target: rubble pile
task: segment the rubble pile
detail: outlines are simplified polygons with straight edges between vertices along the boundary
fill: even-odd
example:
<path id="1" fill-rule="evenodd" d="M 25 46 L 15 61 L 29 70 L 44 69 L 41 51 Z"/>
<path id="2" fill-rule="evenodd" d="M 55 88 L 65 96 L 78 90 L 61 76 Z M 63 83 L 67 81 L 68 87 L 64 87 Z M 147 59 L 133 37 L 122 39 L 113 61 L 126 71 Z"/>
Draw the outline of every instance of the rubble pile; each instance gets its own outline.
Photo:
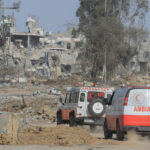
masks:
<path id="1" fill-rule="evenodd" d="M 150 76 L 148 75 L 130 75 L 128 76 L 124 76 L 120 78 L 120 83 L 123 84 L 127 85 L 142 86 L 147 86 L 148 85 L 149 87 L 150 83 Z"/>
<path id="2" fill-rule="evenodd" d="M 56 106 L 58 105 L 54 106 L 52 104 L 50 109 L 50 106 L 46 105 L 45 105 L 42 107 L 41 108 L 37 113 L 37 115 L 39 115 L 41 119 L 53 121 L 51 122 L 55 122 L 56 120 L 56 109 L 54 110 L 51 109 L 53 107 L 58 107 Z"/>
<path id="3" fill-rule="evenodd" d="M 100 143 L 98 139 L 90 135 L 86 130 L 79 127 L 75 127 L 71 128 L 67 126 L 63 125 L 60 126 L 48 128 L 40 128 L 42 127 L 36 128 L 32 127 L 24 129 L 20 129 L 20 132 L 18 138 L 18 143 L 16 144 L 23 145 L 48 145 L 65 146 L 71 146 L 79 144 L 91 145 L 95 145 Z"/>
<path id="4" fill-rule="evenodd" d="M 21 103 L 23 102 L 17 102 L 15 101 L 8 104 L 8 102 L 6 105 L 6 103 L 2 105 L 2 111 L 12 112 L 18 114 L 18 116 L 24 120 L 24 121 L 23 125 L 28 126 L 33 125 L 37 126 L 39 122 L 39 126 L 41 122 L 44 125 L 48 124 L 49 125 L 55 122 L 56 120 L 56 111 L 58 107 L 59 103 L 57 99 L 57 103 L 54 99 L 46 99 L 34 98 L 32 99 L 27 99 L 25 103 L 27 105 L 25 106 Z"/>
<path id="5" fill-rule="evenodd" d="M 0 145 L 9 145 L 10 143 L 9 139 L 8 139 L 7 135 L 5 135 L 1 134 L 0 137 Z"/>
<path id="6" fill-rule="evenodd" d="M 7 87 L 0 88 L 0 102 L 1 106 L 0 107 L 0 111 L 18 114 L 19 118 L 23 120 L 22 126 L 27 126 L 34 125 L 32 126 L 40 125 L 50 125 L 56 122 L 56 112 L 59 104 L 59 100 L 60 96 L 64 99 L 63 91 L 65 90 L 64 86 L 62 89 L 59 84 L 51 83 L 52 84 L 45 85 L 41 83 L 37 85 L 33 84 L 33 85 L 29 83 L 30 84 L 18 85 L 18 87 L 11 85 Z"/>

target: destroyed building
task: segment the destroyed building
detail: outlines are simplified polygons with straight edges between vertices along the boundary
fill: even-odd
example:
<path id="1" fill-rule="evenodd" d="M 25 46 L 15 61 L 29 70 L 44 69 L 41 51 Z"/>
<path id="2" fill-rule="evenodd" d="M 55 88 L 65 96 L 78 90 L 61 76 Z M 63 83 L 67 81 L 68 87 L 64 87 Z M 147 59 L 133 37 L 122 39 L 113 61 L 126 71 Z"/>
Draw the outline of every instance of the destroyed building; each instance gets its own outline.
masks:
<path id="1" fill-rule="evenodd" d="M 75 44 L 77 43 L 75 42 L 81 42 L 81 39 L 75 39 L 71 37 L 66 37 L 66 35 L 61 35 L 61 39 L 59 33 L 57 37 L 55 33 L 54 37 L 56 37 L 55 40 L 55 42 L 47 45 L 45 45 L 44 50 L 43 50 L 39 53 L 40 59 L 38 57 L 37 53 L 31 54 L 31 61 L 33 66 L 38 66 L 36 65 L 40 62 L 38 60 L 42 59 L 45 60 L 41 66 L 43 66 L 45 71 L 41 70 L 43 76 L 49 74 L 48 78 L 56 78 L 60 76 L 69 76 L 72 74 L 81 72 L 81 66 L 76 59 L 77 59 L 79 51 L 78 50 Z M 60 45 L 60 41 L 64 43 L 69 43 L 70 47 L 67 47 L 67 44 Z M 38 68 L 41 69 L 41 68 L 42 67 Z M 67 42 L 66 40 L 67 38 Z M 47 73 L 44 73 L 45 72 Z"/>
<path id="2" fill-rule="evenodd" d="M 38 21 L 35 19 L 31 17 L 30 17 L 28 18 L 27 19 L 26 24 L 28 31 L 29 32 L 13 32 L 11 35 L 11 41 L 18 46 L 21 46 L 27 48 L 34 47 L 38 47 L 40 42 L 39 42 L 41 37 L 42 39 L 45 35 L 45 33 L 44 29 L 40 28 L 39 25 Z"/>
<path id="3" fill-rule="evenodd" d="M 132 59 L 129 64 L 129 68 L 130 67 L 132 71 L 139 72 L 150 72 L 150 41 L 148 38 L 147 40 L 143 40 L 143 43 L 142 41 L 141 45 L 138 50 L 138 55 L 135 55 Z"/>
<path id="4" fill-rule="evenodd" d="M 78 61 L 76 61 L 78 55 L 79 49 L 78 51 L 77 46 L 82 40 L 82 38 L 72 38 L 72 37 L 71 33 L 62 34 L 60 32 L 56 34 L 46 35 L 44 30 L 39 27 L 39 24 L 37 20 L 31 17 L 30 16 L 27 20 L 26 25 L 28 29 L 28 32 L 17 32 L 15 27 L 15 23 L 14 19 L 10 19 L 10 23 L 7 20 L 7 23 L 11 24 L 11 26 L 8 26 L 8 31 L 6 44 L 5 49 L 5 59 L 7 63 L 6 63 L 8 68 L 11 67 L 12 69 L 12 73 L 11 78 L 16 79 L 16 80 L 20 77 L 28 76 L 27 77 L 33 76 L 43 78 L 51 79 L 55 79 L 59 77 L 66 77 L 70 76 L 75 73 L 80 73 L 81 71 L 81 66 Z M 3 53 L 3 50 L 1 50 L 1 53 Z M 4 59 L 0 59 L 1 61 Z"/>

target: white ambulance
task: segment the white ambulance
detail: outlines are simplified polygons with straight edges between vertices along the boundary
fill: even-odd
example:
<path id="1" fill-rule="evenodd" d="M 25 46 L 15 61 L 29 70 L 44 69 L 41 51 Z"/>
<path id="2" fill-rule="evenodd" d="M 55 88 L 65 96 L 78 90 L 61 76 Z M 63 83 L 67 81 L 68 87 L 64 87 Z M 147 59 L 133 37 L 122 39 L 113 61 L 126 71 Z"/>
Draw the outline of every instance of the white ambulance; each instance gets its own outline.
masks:
<path id="1" fill-rule="evenodd" d="M 70 87 L 72 88 L 68 88 L 67 91 L 65 101 L 64 103 L 61 102 L 62 104 L 59 108 L 57 112 L 57 124 L 69 123 L 70 126 L 74 126 L 78 124 L 83 125 L 91 125 L 91 127 L 91 128 L 95 126 L 92 126 L 93 125 L 103 125 L 105 117 L 105 114 L 106 106 L 108 102 L 108 98 L 110 98 L 113 92 L 113 89 L 109 88 L 88 87 Z"/>
<path id="2" fill-rule="evenodd" d="M 111 138 L 112 138 L 113 133 L 115 133 L 117 134 L 117 138 L 118 140 L 122 140 L 124 139 L 124 135 L 126 134 L 128 130 L 133 129 L 137 131 L 137 132 L 146 133 L 150 133 L 150 88 L 146 87 L 124 87 L 117 90 L 113 93 L 111 99 L 110 97 L 109 105 L 107 108 L 106 112 L 106 116 L 104 124 L 104 136 L 106 139 Z"/>

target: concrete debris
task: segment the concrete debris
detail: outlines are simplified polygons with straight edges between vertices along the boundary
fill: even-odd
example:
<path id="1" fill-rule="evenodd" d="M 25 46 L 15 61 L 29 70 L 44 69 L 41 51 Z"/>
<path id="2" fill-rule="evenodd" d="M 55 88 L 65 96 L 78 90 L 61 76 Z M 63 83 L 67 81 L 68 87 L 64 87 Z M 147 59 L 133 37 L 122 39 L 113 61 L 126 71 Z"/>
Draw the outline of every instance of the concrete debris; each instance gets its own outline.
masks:
<path id="1" fill-rule="evenodd" d="M 4 83 L 0 83 L 0 88 L 4 87 L 8 86 L 6 87 L 10 86 L 10 83 L 8 83 L 2 82 Z"/>
<path id="2" fill-rule="evenodd" d="M 45 105 L 37 112 L 39 116 L 40 114 L 41 116 L 41 118 L 45 120 L 46 119 L 51 120 L 53 122 L 57 121 L 56 120 L 56 114 L 55 116 L 56 112 L 57 111 L 52 111 L 49 105 Z M 55 107 L 53 106 L 51 105 L 51 107 Z"/>
<path id="3" fill-rule="evenodd" d="M 16 100 L 20 100 L 18 101 L 22 100 L 22 97 L 20 96 L 0 96 L 0 102 L 3 103 L 7 101 L 7 102 L 9 101 Z"/>
<path id="4" fill-rule="evenodd" d="M 50 89 L 50 92 L 56 95 L 61 95 L 62 94 L 61 91 L 56 90 L 53 88 L 54 89 Z"/>
<path id="5" fill-rule="evenodd" d="M 150 82 L 150 76 L 146 75 L 147 76 L 143 75 L 137 75 L 139 76 L 135 75 L 127 75 L 129 76 L 124 76 L 120 78 L 120 82 L 121 84 L 130 85 L 145 86 L 147 86 Z"/>
<path id="6" fill-rule="evenodd" d="M 33 92 L 33 96 L 36 96 L 41 94 L 41 92 L 39 91 L 35 91 L 37 92 Z"/>
<path id="7" fill-rule="evenodd" d="M 84 81 L 83 85 L 84 83 L 84 86 L 86 86 L 92 87 L 93 86 L 93 82 Z"/>
<path id="8" fill-rule="evenodd" d="M 26 83 L 28 81 L 26 80 L 28 79 L 24 78 L 19 77 L 19 83 Z"/>
<path id="9" fill-rule="evenodd" d="M 26 98 L 39 97 L 44 97 L 46 96 L 48 98 L 59 99 L 60 96 L 58 95 L 62 95 L 62 92 L 58 90 L 56 90 L 53 88 L 49 89 L 47 89 L 43 91 L 36 91 L 31 94 L 17 95 L 15 96 L 11 95 L 13 96 L 8 95 L 10 96 L 6 95 L 8 96 L 0 96 L 0 103 L 8 102 L 11 101 L 15 100 L 16 101 L 22 101 L 22 96 Z"/>
<path id="10" fill-rule="evenodd" d="M 69 79 L 67 78 L 71 77 L 71 73 L 63 73 L 62 75 L 62 79 Z"/>
<path id="11" fill-rule="evenodd" d="M 11 115 L 9 113 L 1 112 L 0 115 L 0 121 L 1 119 L 0 128 L 0 134 L 6 134 L 8 130 L 9 116 Z"/>
<path id="12" fill-rule="evenodd" d="M 8 139 L 9 140 L 11 144 L 15 144 L 18 139 L 18 135 L 19 125 L 19 121 L 16 116 L 11 114 L 9 117 L 8 129 L 7 133 Z"/>

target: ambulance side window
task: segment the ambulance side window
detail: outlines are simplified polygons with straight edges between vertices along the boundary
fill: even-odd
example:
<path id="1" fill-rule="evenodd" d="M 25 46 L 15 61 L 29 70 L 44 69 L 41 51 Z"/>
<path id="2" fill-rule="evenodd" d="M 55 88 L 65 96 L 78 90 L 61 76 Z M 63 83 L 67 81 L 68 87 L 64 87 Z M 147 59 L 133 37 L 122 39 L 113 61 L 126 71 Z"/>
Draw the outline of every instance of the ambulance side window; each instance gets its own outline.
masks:
<path id="1" fill-rule="evenodd" d="M 80 102 L 84 102 L 85 98 L 85 93 L 81 93 L 80 96 Z"/>
<path id="2" fill-rule="evenodd" d="M 70 97 L 70 93 L 67 93 L 66 96 L 65 103 L 69 103 Z"/>
<path id="3" fill-rule="evenodd" d="M 75 103 L 78 103 L 79 96 L 79 92 L 76 92 Z"/>
<path id="4" fill-rule="evenodd" d="M 73 103 L 73 97 L 74 93 L 70 93 L 70 96 L 69 103 Z"/>
<path id="5" fill-rule="evenodd" d="M 70 103 L 75 103 L 76 99 L 76 93 L 74 92 L 72 93 L 71 94 L 70 99 Z"/>
<path id="6" fill-rule="evenodd" d="M 121 106 L 123 102 L 124 96 L 122 95 L 125 95 L 124 89 L 120 88 L 122 89 L 118 89 L 115 93 L 113 97 L 112 104 L 114 106 Z"/>

